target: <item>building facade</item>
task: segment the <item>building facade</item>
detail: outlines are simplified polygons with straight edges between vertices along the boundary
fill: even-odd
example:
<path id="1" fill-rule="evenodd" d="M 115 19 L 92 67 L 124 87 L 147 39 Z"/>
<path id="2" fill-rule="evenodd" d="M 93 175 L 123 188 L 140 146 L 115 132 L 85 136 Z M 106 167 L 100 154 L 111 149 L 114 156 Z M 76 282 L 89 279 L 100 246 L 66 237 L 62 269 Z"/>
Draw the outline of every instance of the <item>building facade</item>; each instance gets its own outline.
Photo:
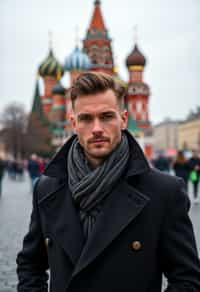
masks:
<path id="1" fill-rule="evenodd" d="M 154 136 L 154 151 L 156 152 L 163 151 L 167 154 L 174 151 L 175 152 L 178 148 L 178 137 L 179 123 L 178 121 L 166 120 L 154 126 L 153 130 Z"/>
<path id="2" fill-rule="evenodd" d="M 200 150 L 200 115 L 199 117 L 195 117 L 197 118 L 187 120 L 179 124 L 178 129 L 178 148 L 182 150 L 189 150 L 196 149 Z"/>

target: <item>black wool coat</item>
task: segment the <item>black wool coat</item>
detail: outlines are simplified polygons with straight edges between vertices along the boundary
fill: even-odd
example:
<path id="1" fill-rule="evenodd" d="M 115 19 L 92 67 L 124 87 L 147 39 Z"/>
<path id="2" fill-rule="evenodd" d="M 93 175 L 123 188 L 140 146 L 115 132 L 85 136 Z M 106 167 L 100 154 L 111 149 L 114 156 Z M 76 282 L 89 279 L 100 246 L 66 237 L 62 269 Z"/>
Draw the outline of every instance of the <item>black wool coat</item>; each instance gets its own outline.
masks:
<path id="1" fill-rule="evenodd" d="M 182 180 L 150 168 L 139 146 L 132 136 L 127 132 L 131 154 L 126 176 L 120 180 L 118 184 L 108 196 L 98 217 L 93 232 L 85 243 L 80 221 L 69 191 L 67 181 L 67 153 L 74 137 L 68 141 L 48 166 L 44 174 L 36 184 L 33 200 L 33 208 L 29 230 L 24 239 L 23 246 L 17 257 L 18 292 L 46 292 L 48 275 L 46 270 L 50 269 L 50 292 L 125 292 L 160 292 L 163 273 L 168 278 L 167 292 L 200 292 L 200 265 L 191 222 L 188 216 L 189 202 Z"/>

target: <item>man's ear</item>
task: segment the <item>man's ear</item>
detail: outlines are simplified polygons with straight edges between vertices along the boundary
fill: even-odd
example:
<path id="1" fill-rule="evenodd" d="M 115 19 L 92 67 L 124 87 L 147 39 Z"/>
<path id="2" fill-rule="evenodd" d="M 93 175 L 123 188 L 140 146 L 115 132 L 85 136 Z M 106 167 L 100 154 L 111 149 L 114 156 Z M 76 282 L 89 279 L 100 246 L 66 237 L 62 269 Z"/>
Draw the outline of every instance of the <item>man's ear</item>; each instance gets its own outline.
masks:
<path id="1" fill-rule="evenodd" d="M 123 110 L 121 113 L 121 129 L 123 130 L 127 128 L 128 118 L 128 111 L 127 110 Z"/>
<path id="2" fill-rule="evenodd" d="M 71 113 L 70 117 L 70 121 L 74 131 L 76 132 L 76 118 L 74 113 Z"/>

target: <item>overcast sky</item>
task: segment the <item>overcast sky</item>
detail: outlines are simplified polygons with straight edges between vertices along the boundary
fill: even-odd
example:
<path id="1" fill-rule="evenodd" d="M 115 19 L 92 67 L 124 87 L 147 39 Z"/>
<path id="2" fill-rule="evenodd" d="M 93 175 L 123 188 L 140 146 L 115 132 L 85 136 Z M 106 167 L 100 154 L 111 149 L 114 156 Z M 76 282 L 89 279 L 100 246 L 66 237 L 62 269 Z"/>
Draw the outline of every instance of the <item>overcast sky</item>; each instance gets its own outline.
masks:
<path id="1" fill-rule="evenodd" d="M 134 27 L 137 23 L 138 31 L 138 46 L 147 58 L 147 63 L 144 74 L 144 81 L 149 84 L 151 91 L 149 107 L 151 122 L 156 123 L 167 117 L 175 119 L 184 119 L 190 110 L 200 104 L 200 0 L 195 0 L 102 0 L 101 5 L 106 26 L 113 41 L 113 50 L 121 75 L 126 81 L 128 76 L 125 64 L 125 59 L 132 49 L 134 44 Z M 38 65 L 44 60 L 48 53 L 48 30 L 53 31 L 53 50 L 59 61 L 63 63 L 65 59 L 75 47 L 75 26 L 79 25 L 79 37 L 83 40 L 90 21 L 94 5 L 94 0 L 0 0 L 0 112 L 9 102 L 16 101 L 24 103 L 26 111 L 31 109 Z"/>

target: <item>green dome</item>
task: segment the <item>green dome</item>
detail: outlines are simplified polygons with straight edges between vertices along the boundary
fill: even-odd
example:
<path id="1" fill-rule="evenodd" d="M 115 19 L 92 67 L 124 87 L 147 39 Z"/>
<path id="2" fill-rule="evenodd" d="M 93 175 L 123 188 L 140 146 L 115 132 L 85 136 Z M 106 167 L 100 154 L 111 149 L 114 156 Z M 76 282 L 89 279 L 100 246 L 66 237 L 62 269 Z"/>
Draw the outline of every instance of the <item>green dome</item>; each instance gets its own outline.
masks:
<path id="1" fill-rule="evenodd" d="M 64 72 L 62 65 L 58 62 L 54 56 L 52 49 L 50 49 L 49 54 L 45 60 L 40 65 L 38 70 L 41 77 L 50 76 L 55 77 L 59 80 L 62 76 Z"/>

